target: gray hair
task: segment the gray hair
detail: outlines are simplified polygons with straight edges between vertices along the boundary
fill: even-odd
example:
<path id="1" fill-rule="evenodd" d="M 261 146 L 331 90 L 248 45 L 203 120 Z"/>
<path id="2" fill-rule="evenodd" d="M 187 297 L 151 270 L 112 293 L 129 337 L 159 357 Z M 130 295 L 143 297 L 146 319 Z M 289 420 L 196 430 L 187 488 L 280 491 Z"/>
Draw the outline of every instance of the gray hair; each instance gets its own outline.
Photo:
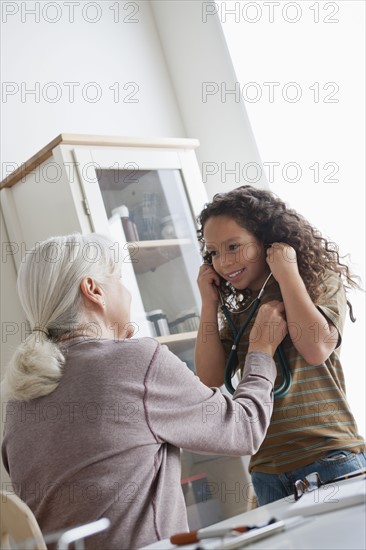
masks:
<path id="1" fill-rule="evenodd" d="M 80 283 L 85 276 L 93 277 L 98 284 L 102 284 L 120 268 L 120 263 L 112 242 L 107 238 L 96 233 L 85 235 L 76 233 L 66 236 L 52 237 L 36 245 L 24 258 L 19 269 L 17 287 L 20 301 L 31 327 L 32 331 L 22 344 L 18 347 L 7 368 L 3 383 L 3 389 L 6 397 L 21 400 L 27 400 L 46 395 L 55 390 L 62 376 L 62 369 L 65 359 L 57 341 L 63 336 L 74 331 L 82 324 L 84 315 L 82 294 L 80 288 Z"/>

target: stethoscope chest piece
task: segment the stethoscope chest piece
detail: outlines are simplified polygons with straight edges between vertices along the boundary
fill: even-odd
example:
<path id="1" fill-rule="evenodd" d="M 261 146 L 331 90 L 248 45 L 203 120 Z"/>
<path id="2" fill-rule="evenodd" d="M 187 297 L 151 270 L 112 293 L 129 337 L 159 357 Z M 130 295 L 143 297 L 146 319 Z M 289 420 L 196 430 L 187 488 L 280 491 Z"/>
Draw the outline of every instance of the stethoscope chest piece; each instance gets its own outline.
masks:
<path id="1" fill-rule="evenodd" d="M 233 336 L 233 344 L 227 362 L 225 372 L 225 385 L 227 390 L 232 394 L 236 391 L 232 384 L 233 371 L 237 361 L 238 346 L 245 331 L 258 309 L 261 301 L 261 297 L 264 291 L 266 285 L 273 273 L 270 273 L 263 285 L 256 299 L 248 306 L 249 312 L 247 317 L 238 330 L 219 291 L 219 295 L 221 304 L 221 309 L 232 332 Z M 277 348 L 275 355 L 280 367 L 281 375 L 281 381 L 279 385 L 274 388 L 274 399 L 278 399 L 284 397 L 288 392 L 291 386 L 292 380 L 291 372 L 287 364 L 286 358 L 283 350 L 282 343 Z"/>

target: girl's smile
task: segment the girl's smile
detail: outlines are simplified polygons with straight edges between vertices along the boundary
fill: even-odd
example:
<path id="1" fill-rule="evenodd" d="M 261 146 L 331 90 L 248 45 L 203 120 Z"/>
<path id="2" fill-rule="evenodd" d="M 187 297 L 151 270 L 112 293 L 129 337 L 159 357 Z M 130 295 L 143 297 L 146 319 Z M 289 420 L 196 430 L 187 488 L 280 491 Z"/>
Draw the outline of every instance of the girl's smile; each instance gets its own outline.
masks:
<path id="1" fill-rule="evenodd" d="M 240 279 L 245 270 L 245 268 L 241 269 L 232 273 L 229 273 L 225 275 L 225 279 L 226 278 L 232 282 L 234 282 Z"/>

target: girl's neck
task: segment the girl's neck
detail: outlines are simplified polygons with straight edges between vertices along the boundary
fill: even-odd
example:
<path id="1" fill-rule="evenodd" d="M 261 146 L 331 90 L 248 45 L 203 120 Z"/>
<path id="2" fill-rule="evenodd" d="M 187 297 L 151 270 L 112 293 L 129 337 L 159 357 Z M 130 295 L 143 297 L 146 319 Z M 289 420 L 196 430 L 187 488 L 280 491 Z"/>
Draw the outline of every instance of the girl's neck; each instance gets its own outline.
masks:
<path id="1" fill-rule="evenodd" d="M 255 281 L 254 285 L 250 285 L 249 284 L 248 289 L 253 292 L 257 292 L 260 291 L 269 276 L 271 272 L 269 268 L 262 272 L 264 273 Z M 273 276 L 269 279 L 267 284 L 269 284 L 273 278 Z"/>

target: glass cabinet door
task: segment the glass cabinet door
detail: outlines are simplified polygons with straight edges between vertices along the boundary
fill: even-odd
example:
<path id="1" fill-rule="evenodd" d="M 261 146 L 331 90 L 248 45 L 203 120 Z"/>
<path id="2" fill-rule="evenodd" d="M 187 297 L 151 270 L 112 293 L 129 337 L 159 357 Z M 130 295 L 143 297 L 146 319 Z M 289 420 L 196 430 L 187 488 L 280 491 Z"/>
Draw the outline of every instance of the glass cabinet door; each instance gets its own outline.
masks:
<path id="1" fill-rule="evenodd" d="M 92 226 L 95 231 L 109 233 L 115 243 L 119 243 L 124 250 L 124 263 L 122 267 L 126 284 L 132 295 L 131 321 L 137 326 L 137 337 L 153 336 L 166 345 L 194 371 L 194 346 L 198 328 L 201 302 L 197 284 L 198 269 L 202 262 L 197 239 L 195 217 L 202 207 L 206 199 L 194 151 L 139 151 L 92 151 L 74 150 L 74 157 L 77 163 L 81 185 L 90 213 Z M 91 167 L 86 178 L 86 166 Z"/>
<path id="2" fill-rule="evenodd" d="M 120 220 L 127 243 L 131 261 L 134 270 L 151 335 L 159 337 L 161 341 L 172 342 L 174 338 L 162 338 L 171 335 L 183 335 L 187 338 L 198 329 L 199 319 L 199 296 L 196 280 L 199 267 L 201 262 L 197 240 L 195 223 L 187 198 L 180 170 L 129 170 L 97 169 L 96 173 L 108 220 Z"/>

